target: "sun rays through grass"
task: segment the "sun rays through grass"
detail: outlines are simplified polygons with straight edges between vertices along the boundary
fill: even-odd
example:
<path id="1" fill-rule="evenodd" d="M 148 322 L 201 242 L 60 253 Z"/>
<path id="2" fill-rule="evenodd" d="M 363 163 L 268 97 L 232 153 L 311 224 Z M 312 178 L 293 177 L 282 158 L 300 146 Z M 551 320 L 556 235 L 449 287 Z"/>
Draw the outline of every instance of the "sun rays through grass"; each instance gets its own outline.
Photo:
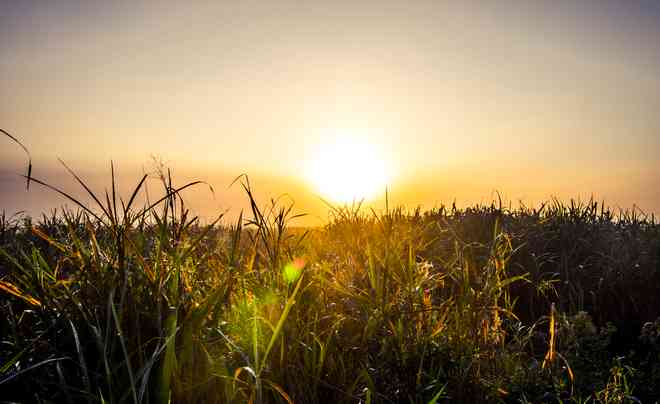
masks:
<path id="1" fill-rule="evenodd" d="M 95 205 L 86 207 L 77 197 L 29 175 L 34 183 L 61 193 L 80 208 L 76 211 L 64 210 L 34 221 L 24 216 L 0 216 L 0 384 L 3 400 L 43 402 L 221 403 L 532 402 L 631 402 L 657 399 L 660 355 L 660 229 L 654 218 L 633 211 L 616 214 L 602 204 L 552 201 L 537 208 L 508 209 L 497 203 L 460 209 L 443 206 L 426 212 L 387 206 L 383 212 L 367 211 L 358 204 L 331 207 L 331 220 L 323 227 L 307 229 L 292 226 L 300 215 L 286 198 L 257 201 L 247 175 L 236 179 L 250 205 L 232 224 L 222 217 L 205 226 L 188 210 L 182 195 L 205 183 L 197 181 L 177 186 L 168 170 L 159 174 L 163 195 L 141 207 L 136 204 L 147 177 L 141 177 L 126 200 L 116 190 L 113 164 L 110 191 L 99 197 L 72 170 L 65 166 Z"/>

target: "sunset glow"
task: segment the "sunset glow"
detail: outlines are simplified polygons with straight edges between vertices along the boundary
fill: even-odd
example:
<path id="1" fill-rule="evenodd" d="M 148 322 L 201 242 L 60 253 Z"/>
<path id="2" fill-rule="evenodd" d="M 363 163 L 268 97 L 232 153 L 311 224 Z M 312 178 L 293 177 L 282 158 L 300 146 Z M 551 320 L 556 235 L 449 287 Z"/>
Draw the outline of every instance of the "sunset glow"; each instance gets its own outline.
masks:
<path id="1" fill-rule="evenodd" d="M 135 179 L 152 170 L 153 156 L 165 163 L 179 180 L 205 180 L 217 190 L 227 188 L 238 175 L 247 174 L 263 199 L 288 193 L 305 216 L 300 223 L 320 225 L 326 218 L 326 201 L 341 204 L 364 199 L 366 207 L 381 208 L 387 184 L 391 203 L 411 207 L 456 202 L 460 207 L 491 200 L 495 190 L 507 201 L 535 206 L 551 198 L 594 198 L 619 207 L 637 206 L 649 213 L 660 213 L 659 175 L 660 106 L 660 7 L 658 2 L 583 1 L 537 2 L 311 2 L 303 6 L 298 2 L 165 2 L 151 3 L 80 1 L 50 2 L 6 2 L 0 8 L 0 86 L 8 101 L 0 105 L 0 127 L 19 138 L 33 155 L 33 176 L 64 186 L 60 157 L 100 192 L 108 186 L 110 160 L 114 161 L 120 187 L 130 193 Z M 0 147 L 0 205 L 10 214 L 21 211 L 37 217 L 64 202 L 58 195 L 36 186 L 25 192 L 23 150 L 5 140 Z M 210 199 L 204 192 L 190 192 L 188 206 L 208 220 L 225 211 L 232 220 L 248 206 L 236 185 Z"/>
<path id="2" fill-rule="evenodd" d="M 660 32 L 660 0 L 400 1 L 307 0 L 231 1 L 22 0 L 0 3 L 0 402 L 99 402 L 111 404 L 316 403 L 660 403 Z"/>
<path id="3" fill-rule="evenodd" d="M 320 144 L 317 153 L 310 158 L 308 176 L 310 181 L 323 198 L 336 203 L 348 203 L 371 199 L 380 193 L 384 193 L 388 180 L 387 167 L 383 157 L 379 152 L 377 145 L 369 143 L 365 140 L 349 132 L 341 133 L 329 142 Z"/>

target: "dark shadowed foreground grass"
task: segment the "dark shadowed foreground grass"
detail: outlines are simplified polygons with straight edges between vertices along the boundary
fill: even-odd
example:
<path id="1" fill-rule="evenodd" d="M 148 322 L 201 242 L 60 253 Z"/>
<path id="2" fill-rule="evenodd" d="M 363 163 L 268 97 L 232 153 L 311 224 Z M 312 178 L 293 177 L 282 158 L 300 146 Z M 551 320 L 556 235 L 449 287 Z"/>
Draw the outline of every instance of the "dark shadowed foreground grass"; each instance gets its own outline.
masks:
<path id="1" fill-rule="evenodd" d="M 247 178 L 240 179 L 252 208 L 233 225 L 201 225 L 184 207 L 179 188 L 163 175 L 164 198 L 141 209 L 133 205 L 144 179 L 126 203 L 113 191 L 96 200 L 97 206 L 45 216 L 36 223 L 25 217 L 0 217 L 0 399 L 6 402 L 173 403 L 314 403 L 559 402 L 592 403 L 655 402 L 660 394 L 660 225 L 636 212 L 615 214 L 599 204 L 552 201 L 538 209 L 477 206 L 463 210 L 442 208 L 426 212 L 397 209 L 376 213 L 349 207 L 332 209 L 332 220 L 325 227 L 306 230 L 288 227 L 295 216 L 291 206 L 272 201 L 264 206 L 255 201 Z"/>

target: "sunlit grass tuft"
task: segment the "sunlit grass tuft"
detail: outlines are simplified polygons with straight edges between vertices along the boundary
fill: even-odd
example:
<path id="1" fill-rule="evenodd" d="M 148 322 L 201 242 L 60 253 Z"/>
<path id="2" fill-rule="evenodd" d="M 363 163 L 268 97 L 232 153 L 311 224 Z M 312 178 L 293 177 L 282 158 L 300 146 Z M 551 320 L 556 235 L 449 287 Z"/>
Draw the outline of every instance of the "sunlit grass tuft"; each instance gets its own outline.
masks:
<path id="1" fill-rule="evenodd" d="M 321 228 L 303 229 L 291 227 L 300 216 L 287 198 L 257 201 L 247 175 L 236 178 L 251 206 L 231 224 L 219 219 L 206 227 L 187 209 L 182 195 L 203 182 L 176 185 L 167 169 L 159 174 L 163 194 L 144 206 L 136 206 L 147 178 L 141 177 L 126 201 L 117 193 L 112 165 L 110 191 L 99 197 L 74 172 L 66 167 L 95 205 L 84 206 L 77 197 L 31 176 L 32 183 L 54 189 L 79 207 L 79 211 L 55 211 L 35 222 L 25 216 L 0 216 L 0 385 L 3 400 L 20 402 L 265 403 L 604 402 L 651 402 L 658 399 L 660 348 L 660 228 L 653 218 L 634 211 L 615 213 L 599 203 L 553 200 L 537 208 L 506 209 L 500 203 L 459 209 L 445 206 L 426 212 L 386 206 L 384 212 L 367 211 L 358 204 L 331 207 L 331 221 Z"/>

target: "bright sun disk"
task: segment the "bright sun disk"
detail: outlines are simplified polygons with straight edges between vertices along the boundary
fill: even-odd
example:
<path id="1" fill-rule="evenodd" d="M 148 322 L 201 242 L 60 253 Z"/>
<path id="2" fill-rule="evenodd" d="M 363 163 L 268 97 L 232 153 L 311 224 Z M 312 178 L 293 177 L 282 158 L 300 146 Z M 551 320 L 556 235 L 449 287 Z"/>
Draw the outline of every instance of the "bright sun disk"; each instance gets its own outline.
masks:
<path id="1" fill-rule="evenodd" d="M 384 194 L 388 179 L 385 162 L 377 146 L 362 139 L 352 136 L 338 136 L 327 143 L 321 144 L 317 153 L 310 162 L 308 176 L 311 182 L 324 197 L 329 199 L 333 202 L 344 203 L 350 203 L 356 201 L 372 199 L 380 193 Z"/>

